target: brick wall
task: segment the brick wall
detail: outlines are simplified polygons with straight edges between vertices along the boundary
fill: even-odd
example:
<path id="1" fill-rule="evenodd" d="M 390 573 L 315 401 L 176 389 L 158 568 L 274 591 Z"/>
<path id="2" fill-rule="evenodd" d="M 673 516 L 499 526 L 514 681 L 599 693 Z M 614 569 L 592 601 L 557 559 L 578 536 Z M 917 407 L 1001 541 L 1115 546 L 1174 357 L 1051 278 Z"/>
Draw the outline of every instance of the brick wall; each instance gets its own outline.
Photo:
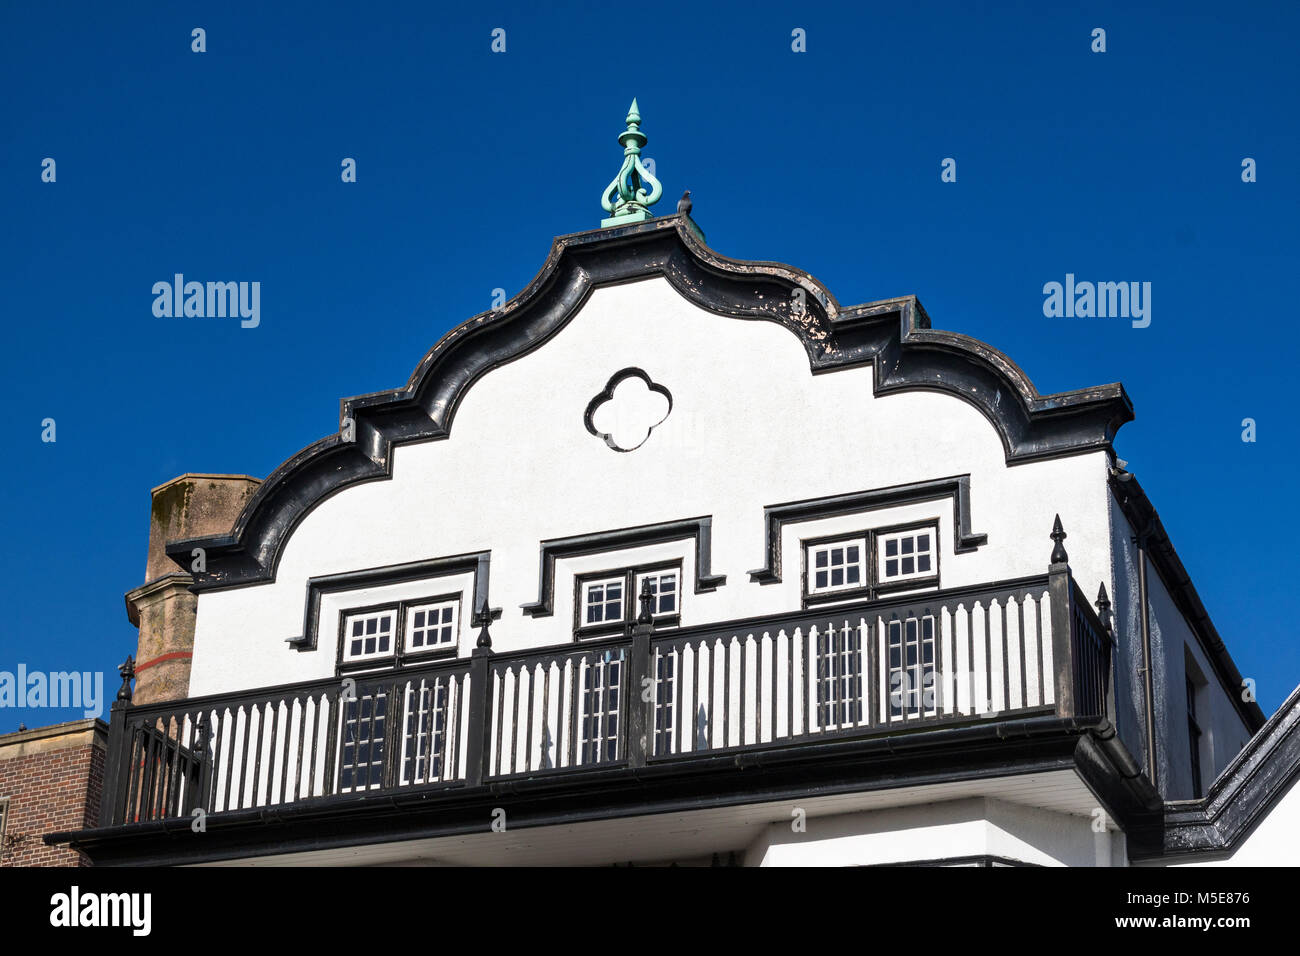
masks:
<path id="1" fill-rule="evenodd" d="M 80 829 L 97 825 L 105 768 L 106 725 L 101 721 L 92 719 L 0 736 L 0 800 L 8 800 L 3 836 L 0 840 L 0 866 L 76 866 L 88 864 L 82 854 L 66 847 L 45 846 L 41 838 L 45 833 Z"/>

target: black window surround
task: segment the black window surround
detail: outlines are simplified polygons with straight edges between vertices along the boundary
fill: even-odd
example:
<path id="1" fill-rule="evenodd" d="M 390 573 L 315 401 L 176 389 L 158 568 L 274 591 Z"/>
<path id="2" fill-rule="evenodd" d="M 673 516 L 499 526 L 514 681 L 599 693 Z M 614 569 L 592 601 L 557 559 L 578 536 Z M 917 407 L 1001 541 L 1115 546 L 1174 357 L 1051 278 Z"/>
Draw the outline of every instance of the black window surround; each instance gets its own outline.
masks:
<path id="1" fill-rule="evenodd" d="M 831 600 L 841 600 L 847 597 L 860 598 L 869 593 L 871 580 L 870 557 L 871 546 L 870 533 L 864 531 L 830 535 L 812 539 L 800 540 L 803 561 L 801 578 L 803 595 L 808 602 L 819 603 Z M 859 559 L 855 563 L 860 566 L 861 572 L 857 585 L 829 586 L 815 592 L 817 567 L 814 556 L 817 552 L 830 547 L 859 548 Z M 846 570 L 849 563 L 846 559 Z"/>
<path id="2" fill-rule="evenodd" d="M 938 519 L 930 519 L 887 527 L 872 529 L 872 561 L 873 579 L 877 593 L 887 593 L 891 590 L 938 585 L 939 576 Z M 881 567 L 881 561 L 888 562 L 890 558 L 884 546 L 891 537 L 914 537 L 928 534 L 928 548 L 924 551 L 918 549 L 910 554 L 901 550 L 896 557 L 902 563 L 908 556 L 917 557 L 922 554 L 928 555 L 932 564 L 929 573 L 900 571 L 891 577 L 888 567 Z M 882 558 L 882 550 L 886 552 Z"/>
<path id="3" fill-rule="evenodd" d="M 854 515 L 904 505 L 951 498 L 953 511 L 953 554 L 970 553 L 987 543 L 987 534 L 971 532 L 970 475 L 964 474 L 935 480 L 766 506 L 764 510 L 766 565 L 749 572 L 751 581 L 764 585 L 777 584 L 782 581 L 782 527 L 788 523 L 800 523 L 824 518 Z M 835 536 L 841 538 L 853 537 L 852 532 Z M 801 546 L 801 563 L 804 559 L 805 550 Z"/>
<path id="4" fill-rule="evenodd" d="M 802 606 L 806 609 L 813 606 L 847 601 L 872 600 L 887 594 L 938 587 L 940 580 L 940 553 L 937 517 L 876 528 L 867 528 L 800 540 Z M 813 592 L 811 586 L 810 554 L 817 547 L 838 542 L 849 542 L 862 541 L 867 549 L 864 558 L 865 575 L 861 587 Z M 879 539 L 904 532 L 932 533 L 933 574 L 885 581 L 879 566 Z"/>
<path id="5" fill-rule="evenodd" d="M 396 670 L 437 659 L 457 657 L 463 618 L 462 592 L 452 592 L 443 594 L 390 601 L 363 607 L 341 609 L 339 614 L 337 670 L 340 675 L 364 672 Z M 346 626 L 349 619 L 359 615 L 391 611 L 396 615 L 392 653 L 381 656 L 377 655 L 358 660 L 347 660 L 344 653 L 347 639 Z M 455 603 L 457 607 L 455 633 L 449 646 L 410 650 L 406 647 L 409 613 L 426 605 Z"/>
<path id="6" fill-rule="evenodd" d="M 323 594 L 354 590 L 369 589 L 469 572 L 473 574 L 471 606 L 460 611 L 469 610 L 472 626 L 478 626 L 482 623 L 481 610 L 487 602 L 490 567 L 490 551 L 482 551 L 311 578 L 307 583 L 302 635 L 286 639 L 289 646 L 303 653 L 317 650 L 321 599 Z M 500 619 L 502 611 L 499 607 L 489 610 L 491 620 Z M 341 612 L 340 621 L 344 613 L 356 613 L 356 608 Z M 382 607 L 399 602 L 390 601 L 376 606 Z"/>
<path id="7" fill-rule="evenodd" d="M 396 603 L 384 603 L 348 609 L 340 613 L 338 625 L 340 637 L 338 662 L 342 665 L 364 665 L 387 664 L 394 658 L 399 641 L 398 628 L 400 624 L 400 605 Z M 364 629 L 362 634 L 348 634 L 348 626 L 359 619 L 362 623 L 369 619 L 380 619 L 391 623 L 391 630 L 377 629 L 375 636 L 377 639 L 387 632 L 389 639 L 388 649 L 365 653 L 349 658 L 346 652 L 350 641 L 359 640 L 363 642 L 372 635 Z"/>
<path id="8" fill-rule="evenodd" d="M 692 538 L 695 544 L 695 570 L 694 593 L 707 593 L 725 585 L 727 576 L 712 574 L 711 515 L 694 518 L 541 541 L 538 600 L 521 606 L 525 615 L 536 618 L 554 614 L 555 568 L 557 560 Z"/>
<path id="9" fill-rule="evenodd" d="M 670 572 L 677 572 L 677 611 L 670 614 L 654 614 L 655 627 L 669 627 L 679 625 L 681 621 L 683 561 L 678 559 L 584 573 L 575 575 L 574 592 L 574 635 L 579 639 L 602 637 L 621 633 L 634 622 L 639 611 L 639 593 L 637 582 L 642 575 Z M 583 590 L 586 584 L 616 578 L 623 581 L 622 618 L 617 621 L 588 625 L 584 622 Z"/>

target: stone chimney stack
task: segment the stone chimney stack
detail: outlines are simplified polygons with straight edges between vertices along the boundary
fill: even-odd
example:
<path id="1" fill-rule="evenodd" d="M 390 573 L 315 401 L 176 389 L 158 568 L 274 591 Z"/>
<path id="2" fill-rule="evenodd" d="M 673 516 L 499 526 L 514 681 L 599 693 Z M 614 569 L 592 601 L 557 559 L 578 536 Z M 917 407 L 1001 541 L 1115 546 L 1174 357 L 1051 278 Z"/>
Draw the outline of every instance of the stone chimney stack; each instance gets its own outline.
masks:
<path id="1" fill-rule="evenodd" d="M 188 691 L 198 597 L 187 590 L 194 580 L 164 553 L 167 541 L 230 532 L 243 507 L 260 485 L 260 479 L 238 475 L 185 474 L 153 489 L 148 556 L 144 584 L 125 595 L 128 618 L 139 630 L 135 669 L 137 677 L 133 701 L 138 704 L 185 698 Z"/>

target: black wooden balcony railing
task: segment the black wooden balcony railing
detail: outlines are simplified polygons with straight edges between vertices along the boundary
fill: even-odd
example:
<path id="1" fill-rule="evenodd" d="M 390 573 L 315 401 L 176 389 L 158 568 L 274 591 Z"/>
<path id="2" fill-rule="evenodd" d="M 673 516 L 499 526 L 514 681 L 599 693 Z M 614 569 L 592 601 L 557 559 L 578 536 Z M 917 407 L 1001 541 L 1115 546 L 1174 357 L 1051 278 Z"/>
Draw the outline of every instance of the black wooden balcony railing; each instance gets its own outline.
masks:
<path id="1" fill-rule="evenodd" d="M 1063 561 L 1037 577 L 743 621 L 655 632 L 644 624 L 622 637 L 500 655 L 480 646 L 471 657 L 352 679 L 335 679 L 141 706 L 119 701 L 112 711 L 102 826 L 190 816 L 197 807 L 213 814 L 412 788 L 457 789 L 510 780 L 697 759 L 704 755 L 796 746 L 811 740 L 896 734 L 917 729 L 1032 715 L 1110 716 L 1111 633 L 1082 594 Z"/>

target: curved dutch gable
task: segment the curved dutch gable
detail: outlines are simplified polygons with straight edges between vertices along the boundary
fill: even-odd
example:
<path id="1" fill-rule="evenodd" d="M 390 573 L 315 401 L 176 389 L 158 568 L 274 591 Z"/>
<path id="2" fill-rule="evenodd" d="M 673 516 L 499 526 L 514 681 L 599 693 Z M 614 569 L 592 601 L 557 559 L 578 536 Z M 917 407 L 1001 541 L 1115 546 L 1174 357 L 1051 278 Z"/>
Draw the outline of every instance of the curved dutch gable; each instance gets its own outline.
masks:
<path id="1" fill-rule="evenodd" d="M 481 376 L 540 347 L 569 323 L 597 287 L 662 276 L 686 299 L 709 312 L 738 319 L 776 322 L 797 336 L 807 354 L 810 375 L 872 364 L 875 396 L 914 390 L 941 391 L 961 398 L 981 411 L 1000 435 L 1008 465 L 1110 448 L 1117 429 L 1134 416 L 1131 403 L 1120 383 L 1042 396 L 1015 362 L 992 347 L 967 336 L 934 329 L 917 298 L 910 296 L 845 307 L 809 274 L 787 265 L 729 259 L 706 247 L 688 216 L 674 215 L 631 226 L 579 233 L 557 238 L 540 272 L 521 293 L 500 309 L 475 316 L 447 333 L 422 359 L 404 387 L 343 399 L 339 421 L 352 425 L 351 441 L 341 432 L 319 440 L 288 459 L 265 480 L 243 510 L 230 534 L 171 542 L 166 551 L 177 564 L 190 571 L 194 548 L 204 549 L 206 570 L 193 574 L 195 592 L 273 581 L 284 546 L 295 527 L 323 500 L 352 484 L 391 478 L 395 445 L 449 438 L 461 400 Z"/>

